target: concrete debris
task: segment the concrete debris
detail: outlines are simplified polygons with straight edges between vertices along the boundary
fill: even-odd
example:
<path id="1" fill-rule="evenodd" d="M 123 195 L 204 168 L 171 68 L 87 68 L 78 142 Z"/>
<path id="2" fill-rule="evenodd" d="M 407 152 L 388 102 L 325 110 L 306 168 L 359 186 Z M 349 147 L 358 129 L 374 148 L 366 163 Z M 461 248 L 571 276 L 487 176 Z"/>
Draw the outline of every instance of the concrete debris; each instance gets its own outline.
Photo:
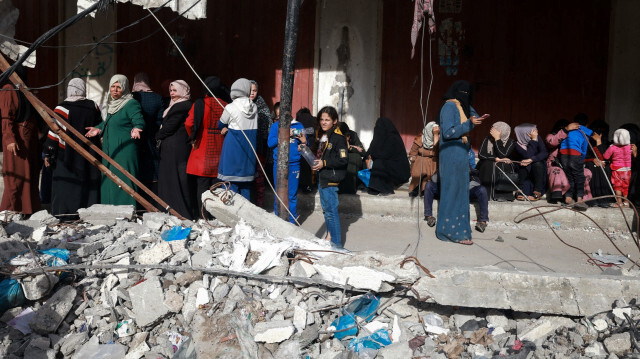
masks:
<path id="1" fill-rule="evenodd" d="M 333 250 L 326 241 L 320 240 L 296 227 L 291 232 L 279 218 L 257 219 L 263 215 L 236 195 L 233 206 L 216 208 L 213 212 L 222 214 L 216 221 L 185 222 L 164 213 L 146 213 L 136 220 L 132 207 L 98 206 L 82 211 L 81 222 L 60 224 L 45 212 L 25 220 L 18 216 L 0 227 L 0 256 L 5 264 L 15 257 L 33 250 L 66 249 L 71 253 L 66 263 L 79 266 L 65 271 L 34 272 L 18 281 L 27 302 L 6 311 L 0 320 L 8 325 L 0 325 L 0 358 L 214 358 L 218 357 L 273 358 L 463 358 L 632 357 L 638 353 L 636 332 L 627 317 L 635 323 L 640 319 L 637 298 L 626 297 L 636 287 L 634 275 L 621 278 L 618 285 L 598 289 L 573 278 L 547 274 L 536 277 L 554 290 L 560 299 L 529 290 L 527 273 L 506 273 L 483 269 L 473 272 L 451 269 L 434 272 L 435 278 L 427 278 L 411 260 L 401 267 L 404 257 L 385 255 L 371 251 L 355 253 Z M 376 307 L 368 317 L 356 315 L 355 333 L 339 339 L 332 325 L 354 301 L 368 297 L 367 292 L 376 297 Z M 382 330 L 390 339 L 385 346 L 374 349 L 365 345 L 351 346 L 352 340 L 370 337 Z M 192 229 L 187 240 L 165 242 L 160 235 L 170 228 L 187 225 Z M 10 273 L 21 273 L 20 265 L 12 265 Z"/>

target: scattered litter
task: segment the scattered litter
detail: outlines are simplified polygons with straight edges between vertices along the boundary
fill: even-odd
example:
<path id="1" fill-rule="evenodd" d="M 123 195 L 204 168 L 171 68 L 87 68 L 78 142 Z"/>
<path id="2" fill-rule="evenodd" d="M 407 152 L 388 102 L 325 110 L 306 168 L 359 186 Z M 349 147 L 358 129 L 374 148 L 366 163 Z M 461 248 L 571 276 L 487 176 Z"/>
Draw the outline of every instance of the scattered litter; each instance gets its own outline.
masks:
<path id="1" fill-rule="evenodd" d="M 597 249 L 599 250 L 595 253 L 592 253 L 593 258 L 601 262 L 606 264 L 623 265 L 628 261 L 628 257 L 620 255 L 603 254 L 601 249 Z"/>
<path id="2" fill-rule="evenodd" d="M 504 240 L 499 234 L 495 241 L 500 242 L 504 242 Z"/>
<path id="3" fill-rule="evenodd" d="M 30 306 L 8 322 L 7 324 L 18 330 L 26 335 L 32 333 L 31 326 L 30 328 L 29 323 L 36 314 Z"/>
<path id="4" fill-rule="evenodd" d="M 524 240 L 528 240 L 528 238 L 521 236 L 516 236 L 517 239 Z"/>
<path id="5" fill-rule="evenodd" d="M 184 228 L 180 226 L 175 226 L 161 233 L 161 239 L 168 242 L 173 241 L 182 240 L 187 239 L 191 231 L 191 227 Z"/>
<path id="6" fill-rule="evenodd" d="M 365 348 L 377 350 L 392 343 L 391 337 L 386 329 L 381 329 L 371 334 L 371 335 L 359 338 L 355 338 L 350 341 L 347 348 L 357 353 L 358 353 Z"/>

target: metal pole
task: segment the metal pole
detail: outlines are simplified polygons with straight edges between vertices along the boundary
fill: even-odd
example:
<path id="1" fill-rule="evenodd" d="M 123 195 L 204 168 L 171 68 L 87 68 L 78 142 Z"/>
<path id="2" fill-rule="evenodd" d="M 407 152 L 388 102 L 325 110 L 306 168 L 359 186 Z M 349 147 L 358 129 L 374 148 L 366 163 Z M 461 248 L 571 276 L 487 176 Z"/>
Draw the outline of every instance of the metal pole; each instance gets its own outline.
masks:
<path id="1" fill-rule="evenodd" d="M 277 186 L 277 194 L 288 207 L 289 148 L 290 138 L 290 126 L 292 118 L 292 102 L 295 66 L 295 59 L 299 18 L 300 0 L 288 0 L 284 44 L 282 74 L 282 81 L 280 101 L 280 117 L 278 137 Z M 278 200 L 278 213 L 281 218 L 288 220 L 289 214 Z"/>
<path id="2" fill-rule="evenodd" d="M 54 117 L 57 121 L 63 125 L 77 137 L 131 180 L 173 215 L 184 220 L 182 216 L 172 209 L 163 201 L 141 183 L 133 176 L 76 130 L 73 126 L 71 126 L 58 115 L 44 104 L 26 88 L 26 86 L 14 72 L 10 77 L 11 81 L 18 85 L 20 90 L 31 103 L 52 130 L 58 135 L 69 145 L 98 169 L 137 201 L 144 206 L 146 210 L 157 213 L 158 209 L 137 193 L 99 161 L 62 130 L 50 117 Z M 0 69 L 4 70 L 9 68 L 9 64 L 4 57 L 0 54 Z"/>

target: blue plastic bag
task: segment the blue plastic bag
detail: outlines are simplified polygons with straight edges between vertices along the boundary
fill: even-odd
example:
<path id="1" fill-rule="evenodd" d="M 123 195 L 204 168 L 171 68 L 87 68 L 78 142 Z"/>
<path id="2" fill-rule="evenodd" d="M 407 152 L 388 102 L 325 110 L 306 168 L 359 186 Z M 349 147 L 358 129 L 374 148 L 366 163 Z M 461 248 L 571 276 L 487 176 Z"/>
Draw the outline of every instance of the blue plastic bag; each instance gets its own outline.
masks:
<path id="1" fill-rule="evenodd" d="M 25 299 L 24 293 L 18 281 L 14 279 L 5 279 L 0 282 L 0 316 L 8 309 L 22 305 L 24 303 Z"/>
<path id="2" fill-rule="evenodd" d="M 182 240 L 186 239 L 189 235 L 191 231 L 191 227 L 183 228 L 180 226 L 175 226 L 170 229 L 165 231 L 161 234 L 161 238 L 165 241 L 169 241 Z"/>
<path id="3" fill-rule="evenodd" d="M 393 343 L 387 330 L 387 329 L 381 329 L 368 336 L 360 338 L 355 338 L 350 341 L 347 348 L 357 353 L 364 348 L 374 349 L 376 350 Z"/>
<path id="4" fill-rule="evenodd" d="M 70 254 L 69 250 L 65 249 L 57 248 L 50 248 L 52 249 L 40 250 L 38 252 L 52 256 L 46 260 L 46 265 L 51 267 L 58 266 L 66 265 L 68 261 Z"/>
<path id="5" fill-rule="evenodd" d="M 369 187 L 370 177 L 371 174 L 370 169 L 364 169 L 359 171 L 358 172 L 358 178 L 364 183 L 366 187 Z"/>
<path id="6" fill-rule="evenodd" d="M 356 316 L 362 318 L 366 322 L 370 321 L 373 317 L 373 314 L 379 306 L 379 298 L 372 294 L 366 294 L 346 306 L 342 311 L 344 315 L 339 317 L 330 324 L 338 331 L 334 333 L 334 337 L 340 340 L 345 337 L 355 335 L 357 334 L 358 330 L 356 323 Z"/>

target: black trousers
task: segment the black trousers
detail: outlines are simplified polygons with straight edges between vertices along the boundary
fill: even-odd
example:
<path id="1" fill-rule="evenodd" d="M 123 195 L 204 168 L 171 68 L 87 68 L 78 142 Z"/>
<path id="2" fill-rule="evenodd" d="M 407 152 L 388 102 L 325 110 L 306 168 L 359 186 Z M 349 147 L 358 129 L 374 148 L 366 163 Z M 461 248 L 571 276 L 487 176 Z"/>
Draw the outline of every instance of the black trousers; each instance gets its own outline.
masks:
<path id="1" fill-rule="evenodd" d="M 560 161 L 569 183 L 569 188 L 565 195 L 567 197 L 577 197 L 582 198 L 584 195 L 585 178 L 584 173 L 584 163 L 582 156 L 572 155 L 563 155 L 560 156 Z"/>
<path id="2" fill-rule="evenodd" d="M 519 183 L 519 187 L 522 188 L 524 187 L 524 183 L 527 178 L 530 179 L 534 187 L 534 191 L 541 193 L 544 193 L 544 177 L 546 174 L 544 162 L 538 161 L 539 162 L 534 162 L 529 165 L 525 167 L 520 167 L 518 171 Z"/>

